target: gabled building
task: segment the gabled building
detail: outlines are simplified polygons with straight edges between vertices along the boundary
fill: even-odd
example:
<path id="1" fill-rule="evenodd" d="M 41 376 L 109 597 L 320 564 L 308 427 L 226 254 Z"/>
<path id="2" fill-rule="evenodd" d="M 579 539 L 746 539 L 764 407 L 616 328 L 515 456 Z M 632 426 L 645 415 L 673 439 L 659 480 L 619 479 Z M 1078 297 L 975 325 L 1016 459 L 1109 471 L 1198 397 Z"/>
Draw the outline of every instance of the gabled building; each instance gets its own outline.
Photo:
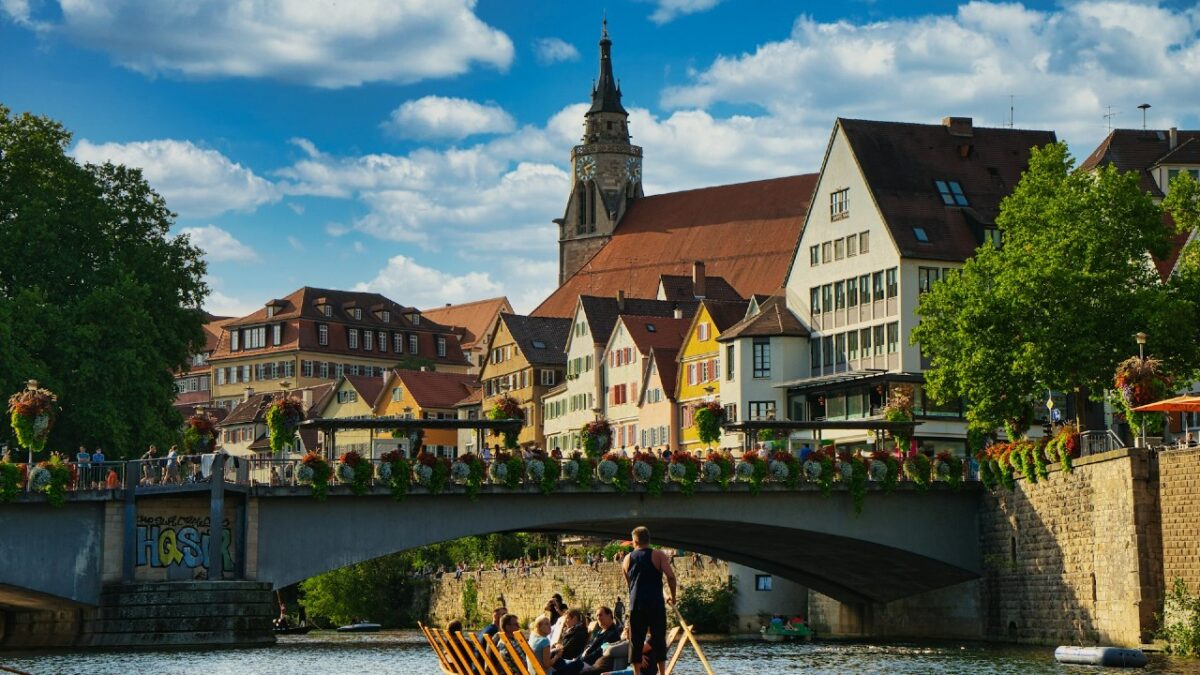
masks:
<path id="1" fill-rule="evenodd" d="M 606 382 L 601 368 L 607 343 L 620 316 L 628 314 L 665 318 L 677 316 L 690 318 L 698 302 L 693 298 L 674 301 L 626 297 L 622 291 L 611 296 L 601 297 L 584 295 L 576 299 L 565 348 L 567 369 L 565 387 L 554 389 L 543 402 L 548 447 L 568 450 L 580 448 L 579 433 L 582 427 L 605 413 Z"/>
<path id="2" fill-rule="evenodd" d="M 920 295 L 970 257 L 982 244 L 997 245 L 1001 236 L 995 224 L 1002 199 L 1013 190 L 1027 166 L 1031 148 L 1056 142 L 1054 132 L 973 126 L 972 118 L 946 117 L 940 125 L 838 119 L 833 128 L 814 195 L 821 208 L 809 210 L 786 283 L 787 306 L 810 331 L 799 378 L 776 382 L 787 390 L 789 417 L 798 420 L 831 420 L 859 419 L 878 415 L 892 384 L 914 384 L 918 442 L 929 449 L 964 451 L 961 404 L 934 405 L 921 388 L 923 365 L 919 348 L 907 339 L 918 320 L 915 311 Z M 867 440 L 864 433 L 829 433 L 847 443 Z"/>
<path id="3" fill-rule="evenodd" d="M 625 314 L 619 317 L 603 352 L 601 373 L 605 385 L 605 415 L 613 430 L 613 444 L 615 448 L 642 447 L 658 447 L 668 444 L 671 434 L 661 415 L 655 415 L 653 420 L 642 421 L 642 403 L 660 403 L 665 396 L 661 389 L 647 388 L 656 368 L 650 357 L 655 348 L 665 351 L 679 350 L 691 322 L 687 319 Z"/>
<path id="4" fill-rule="evenodd" d="M 384 388 L 386 376 L 344 375 L 336 384 L 332 395 L 327 398 L 323 407 L 318 408 L 317 417 L 328 419 L 360 419 L 373 417 L 376 404 Z M 334 448 L 331 448 L 334 458 L 350 451 L 355 451 L 365 457 L 372 457 L 374 432 L 368 429 L 347 429 L 338 431 L 333 437 Z"/>
<path id="5" fill-rule="evenodd" d="M 464 356 L 470 365 L 468 372 L 477 374 L 485 354 L 485 341 L 499 319 L 500 313 L 514 313 L 513 309 L 507 298 L 503 296 L 455 305 L 447 304 L 442 307 L 424 310 L 422 314 L 424 318 L 450 328 L 457 336 Z"/>
<path id="6" fill-rule="evenodd" d="M 688 328 L 677 357 L 678 365 L 676 396 L 680 409 L 681 428 L 679 435 L 681 449 L 692 451 L 702 449 L 698 434 L 694 424 L 694 415 L 697 408 L 711 402 L 721 403 L 726 410 L 727 421 L 739 420 L 737 407 L 723 404 L 721 397 L 721 345 L 716 341 L 719 335 L 745 317 L 749 303 L 745 301 L 731 302 L 706 300 L 701 303 Z M 736 447 L 736 440 L 723 436 L 720 447 Z"/>
<path id="7" fill-rule="evenodd" d="M 570 319 L 525 316 L 503 313 L 487 343 L 488 357 L 482 368 L 480 378 L 483 389 L 482 414 L 486 415 L 501 397 L 508 396 L 516 400 L 524 412 L 525 425 L 518 439 L 522 446 L 545 448 L 542 401 L 545 393 L 562 382 L 566 369 L 565 345 L 570 329 Z"/>
<path id="8" fill-rule="evenodd" d="M 657 448 L 664 446 L 673 451 L 680 447 L 681 422 L 676 392 L 679 348 L 652 347 L 643 360 L 644 366 L 643 382 L 638 399 L 638 422 L 643 446 Z"/>
<path id="9" fill-rule="evenodd" d="M 427 363 L 444 372 L 465 372 L 469 366 L 460 348 L 457 336 L 451 329 L 424 318 L 418 309 L 403 306 L 379 294 L 304 287 L 280 299 L 269 300 L 261 310 L 223 324 L 218 344 L 210 359 L 214 374 L 213 397 L 216 405 L 235 406 L 247 385 L 264 392 L 278 390 L 285 379 L 301 387 L 336 381 L 344 375 L 382 377 L 384 371 L 402 361 Z"/>
<path id="10" fill-rule="evenodd" d="M 233 319 L 229 317 L 219 317 L 209 315 L 203 327 L 206 342 L 199 351 L 193 354 L 187 367 L 175 373 L 176 406 L 190 406 L 203 405 L 212 408 L 212 368 L 209 361 L 217 347 L 224 325 Z"/>
<path id="11" fill-rule="evenodd" d="M 219 444 L 228 454 L 244 456 L 270 455 L 269 439 L 266 421 L 266 412 L 271 404 L 282 392 L 256 392 L 247 387 L 240 402 L 229 411 L 219 425 Z M 318 418 L 337 388 L 337 383 L 331 382 L 311 387 L 288 389 L 288 395 L 300 398 L 306 413 L 306 419 Z M 319 434 L 310 430 L 300 430 L 296 446 L 287 452 L 298 454 L 317 450 L 319 446 Z"/>
<path id="12" fill-rule="evenodd" d="M 392 371 L 375 406 L 375 415 L 382 417 L 394 417 L 404 419 L 418 419 L 441 420 L 458 419 L 460 402 L 473 396 L 478 391 L 478 380 L 475 375 L 462 373 L 446 373 L 424 370 L 398 369 Z M 428 429 L 423 432 L 423 443 L 427 450 L 439 456 L 453 458 L 459 455 L 459 436 L 457 430 Z"/>

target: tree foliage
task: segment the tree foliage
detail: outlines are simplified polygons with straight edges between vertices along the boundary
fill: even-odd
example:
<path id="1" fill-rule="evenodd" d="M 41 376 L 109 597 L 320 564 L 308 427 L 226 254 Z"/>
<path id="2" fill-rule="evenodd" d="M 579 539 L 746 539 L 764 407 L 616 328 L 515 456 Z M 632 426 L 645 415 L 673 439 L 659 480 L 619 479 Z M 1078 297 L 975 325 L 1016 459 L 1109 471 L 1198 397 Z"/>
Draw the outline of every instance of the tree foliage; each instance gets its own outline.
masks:
<path id="1" fill-rule="evenodd" d="M 203 341 L 201 303 L 206 293 L 202 252 L 182 236 L 169 235 L 175 216 L 142 177 L 140 170 L 113 165 L 80 165 L 66 153 L 71 134 L 54 120 L 28 114 L 16 115 L 0 105 L 0 391 L 15 392 L 31 377 L 58 393 L 62 411 L 46 447 L 60 449 L 83 445 L 104 447 L 109 457 L 127 456 L 154 442 L 165 444 L 178 438 L 181 420 L 175 409 L 172 370 L 182 366 Z M 6 424 L 0 431 L 0 442 L 13 442 Z"/>
<path id="2" fill-rule="evenodd" d="M 911 338 L 933 362 L 926 374 L 928 393 L 941 402 L 965 396 L 969 426 L 985 433 L 1006 425 L 1021 433 L 1027 427 L 1032 404 L 1049 389 L 1079 393 L 1110 389 L 1116 364 L 1138 350 L 1133 335 L 1140 331 L 1151 335 L 1150 349 L 1175 373 L 1191 373 L 1197 368 L 1197 296 L 1180 283 L 1162 283 L 1149 257 L 1162 258 L 1168 251 L 1172 230 L 1161 209 L 1144 190 L 1136 172 L 1122 174 L 1110 165 L 1092 173 L 1073 170 L 1073 160 L 1062 143 L 1032 150 L 1029 167 L 1011 195 L 1003 201 L 997 221 L 1004 239 L 1001 249 L 986 244 L 956 273 L 951 274 L 922 297 L 917 312 L 921 319 Z"/>

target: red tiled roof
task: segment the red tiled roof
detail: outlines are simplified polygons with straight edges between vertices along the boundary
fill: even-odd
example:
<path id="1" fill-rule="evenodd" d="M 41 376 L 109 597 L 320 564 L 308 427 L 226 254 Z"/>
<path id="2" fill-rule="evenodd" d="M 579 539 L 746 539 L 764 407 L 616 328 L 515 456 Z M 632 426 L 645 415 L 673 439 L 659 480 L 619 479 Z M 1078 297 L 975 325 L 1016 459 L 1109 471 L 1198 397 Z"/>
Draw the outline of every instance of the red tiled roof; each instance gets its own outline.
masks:
<path id="1" fill-rule="evenodd" d="M 474 405 L 481 405 L 483 397 L 483 388 L 480 386 L 475 386 L 472 389 L 470 394 L 456 403 L 454 407 L 464 407 Z"/>
<path id="2" fill-rule="evenodd" d="M 688 329 L 691 323 L 690 319 L 679 319 L 654 316 L 628 315 L 622 315 L 619 320 L 624 324 L 626 330 L 640 353 L 647 354 L 654 348 L 679 349 L 682 345 Z M 655 327 L 652 331 L 649 326 Z"/>
<path id="3" fill-rule="evenodd" d="M 413 370 L 396 370 L 395 373 L 415 402 L 423 408 L 437 408 L 444 409 L 453 408 L 479 388 L 478 375 L 472 375 Z"/>
<path id="4" fill-rule="evenodd" d="M 361 400 L 373 407 L 377 402 L 380 395 L 384 387 L 384 378 L 371 376 L 357 375 L 344 375 L 344 377 L 352 386 L 357 392 Z"/>
<path id="5" fill-rule="evenodd" d="M 871 121 L 838 118 L 837 124 L 843 131 L 902 256 L 935 260 L 963 261 L 972 256 L 982 242 L 984 225 L 994 224 L 1002 199 L 1013 191 L 1028 163 L 1031 148 L 1056 141 L 1055 132 L 1001 128 L 972 127 L 969 135 L 954 135 L 946 125 Z M 944 205 L 934 181 L 955 181 L 960 185 L 969 203 L 964 207 Z M 928 241 L 920 241 L 913 228 L 923 228 Z"/>
<path id="6" fill-rule="evenodd" d="M 579 300 L 590 329 L 591 335 L 595 344 L 606 344 L 620 316 L 624 314 L 668 318 L 673 316 L 676 309 L 680 311 L 683 317 L 690 320 L 699 305 L 699 301 L 691 300 L 677 302 L 665 300 L 638 298 L 624 298 L 623 305 L 614 297 L 600 297 L 584 295 Z"/>
<path id="7" fill-rule="evenodd" d="M 776 292 L 784 283 L 816 182 L 816 174 L 803 175 L 642 197 L 634 200 L 608 243 L 534 310 L 533 316 L 571 317 L 580 295 L 611 296 L 621 289 L 630 297 L 655 297 L 661 275 L 690 275 L 694 261 L 704 261 L 708 275 L 722 277 L 742 295 Z"/>
<path id="8" fill-rule="evenodd" d="M 650 357 L 658 370 L 665 395 L 671 400 L 676 400 L 676 389 L 678 370 L 678 362 L 679 348 L 656 347 L 651 350 Z"/>
<path id="9" fill-rule="evenodd" d="M 265 413 L 274 399 L 281 392 L 263 392 L 253 394 L 247 399 L 235 406 L 222 421 L 222 426 L 265 421 Z M 337 388 L 337 381 L 289 391 L 290 395 L 302 398 L 305 391 L 312 391 L 312 402 L 306 413 L 306 418 L 310 419 L 316 416 L 324 407 Z"/>
<path id="10" fill-rule="evenodd" d="M 740 337 L 759 336 L 794 336 L 807 337 L 811 334 L 802 323 L 787 307 L 784 296 L 774 296 L 760 304 L 760 311 L 754 315 L 744 319 L 722 332 L 717 339 L 722 342 Z"/>
<path id="11" fill-rule="evenodd" d="M 470 348 L 476 345 L 478 341 L 485 338 L 499 313 L 514 311 L 506 297 L 496 297 L 472 302 L 429 309 L 422 311 L 422 317 L 456 330 L 460 337 L 460 342 L 464 348 Z"/>
<path id="12" fill-rule="evenodd" d="M 1141 187 L 1159 199 L 1164 195 L 1149 171 L 1174 152 L 1179 152 L 1179 163 L 1188 163 L 1181 158 L 1192 155 L 1192 150 L 1184 150 L 1185 144 L 1193 149 L 1200 145 L 1200 130 L 1181 130 L 1177 132 L 1178 144 L 1173 151 L 1170 147 L 1169 130 L 1157 130 L 1114 129 L 1079 166 L 1080 170 L 1091 171 L 1104 164 L 1112 164 L 1122 172 L 1139 171 Z"/>

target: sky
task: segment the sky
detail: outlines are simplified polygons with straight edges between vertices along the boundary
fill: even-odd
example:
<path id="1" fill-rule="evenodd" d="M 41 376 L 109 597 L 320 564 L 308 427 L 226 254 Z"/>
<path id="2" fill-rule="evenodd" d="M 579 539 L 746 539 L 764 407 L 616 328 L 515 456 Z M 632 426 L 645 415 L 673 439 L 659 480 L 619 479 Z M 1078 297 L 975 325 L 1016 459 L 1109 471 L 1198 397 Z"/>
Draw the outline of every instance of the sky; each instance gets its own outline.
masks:
<path id="1" fill-rule="evenodd" d="M 1112 127 L 1141 128 L 1144 102 L 1150 128 L 1200 128 L 1200 4 L 1174 1 L 966 2 L 887 0 L 612 0 L 602 3 L 514 0 L 143 0 L 0 0 L 0 105 L 59 119 L 74 135 L 69 151 L 82 163 L 111 161 L 139 168 L 178 216 L 175 228 L 207 252 L 210 312 L 241 316 L 302 286 L 379 291 L 399 303 L 424 308 L 506 294 L 518 312 L 531 310 L 554 288 L 557 272 L 556 216 L 561 218 L 569 191 L 569 151 L 578 142 L 598 58 L 601 19 L 606 15 L 633 140 L 645 149 L 643 180 L 649 194 L 818 171 L 836 117 L 936 123 L 946 116 L 972 116 L 978 126 L 1008 126 L 1019 127 L 1054 130 L 1082 160 Z"/>

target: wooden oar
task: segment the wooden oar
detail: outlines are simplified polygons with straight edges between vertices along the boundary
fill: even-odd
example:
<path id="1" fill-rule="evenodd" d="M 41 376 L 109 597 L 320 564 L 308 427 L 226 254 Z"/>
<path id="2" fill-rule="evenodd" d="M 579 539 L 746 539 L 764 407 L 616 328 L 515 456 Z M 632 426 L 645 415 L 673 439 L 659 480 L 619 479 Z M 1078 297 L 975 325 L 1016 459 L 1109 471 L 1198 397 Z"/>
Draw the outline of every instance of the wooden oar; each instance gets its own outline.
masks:
<path id="1" fill-rule="evenodd" d="M 671 606 L 678 620 L 684 636 L 691 644 L 705 669 L 707 675 L 715 675 L 700 646 L 691 632 L 689 627 L 684 620 L 678 609 L 675 605 Z"/>
<path id="2" fill-rule="evenodd" d="M 429 629 L 419 622 L 418 623 L 419 627 L 425 636 L 438 659 L 443 670 L 449 673 L 454 673 L 455 671 L 447 660 L 442 652 L 441 648 L 434 639 Z"/>
<path id="3" fill-rule="evenodd" d="M 682 637 L 681 629 L 675 626 L 668 634 L 666 642 L 669 651 L 671 646 L 676 642 L 676 638 L 679 638 L 678 643 L 674 652 L 667 664 L 663 675 L 670 675 L 681 657 L 686 645 L 685 641 Z"/>

